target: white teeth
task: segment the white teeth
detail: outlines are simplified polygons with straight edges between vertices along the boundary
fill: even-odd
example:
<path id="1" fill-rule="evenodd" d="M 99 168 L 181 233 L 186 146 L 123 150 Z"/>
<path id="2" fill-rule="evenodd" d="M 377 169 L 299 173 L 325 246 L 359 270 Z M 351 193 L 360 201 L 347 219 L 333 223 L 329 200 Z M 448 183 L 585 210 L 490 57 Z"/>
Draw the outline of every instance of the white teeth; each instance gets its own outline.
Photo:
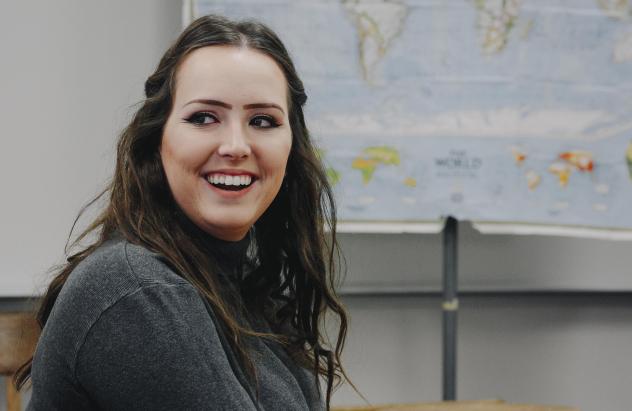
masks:
<path id="1" fill-rule="evenodd" d="M 252 177 L 248 175 L 234 175 L 216 174 L 212 174 L 207 176 L 207 181 L 212 184 L 218 184 L 239 186 L 240 185 L 246 186 L 250 185 L 252 181 Z"/>

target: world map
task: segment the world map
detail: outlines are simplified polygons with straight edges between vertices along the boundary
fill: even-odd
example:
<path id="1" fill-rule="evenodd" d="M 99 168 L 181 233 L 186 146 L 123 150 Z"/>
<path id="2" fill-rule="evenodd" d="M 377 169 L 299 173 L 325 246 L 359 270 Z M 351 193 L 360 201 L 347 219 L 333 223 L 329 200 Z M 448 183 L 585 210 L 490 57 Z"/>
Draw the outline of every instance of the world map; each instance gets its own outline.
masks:
<path id="1" fill-rule="evenodd" d="M 632 230 L 632 70 L 632 2 L 627 0 L 359 0 L 200 0 L 193 3 L 191 18 L 212 12 L 234 18 L 255 18 L 271 26 L 284 40 L 310 95 L 305 108 L 307 123 L 336 192 L 340 221 L 373 225 L 377 231 L 390 223 L 412 224 L 435 221 L 448 215 L 480 222 Z"/>

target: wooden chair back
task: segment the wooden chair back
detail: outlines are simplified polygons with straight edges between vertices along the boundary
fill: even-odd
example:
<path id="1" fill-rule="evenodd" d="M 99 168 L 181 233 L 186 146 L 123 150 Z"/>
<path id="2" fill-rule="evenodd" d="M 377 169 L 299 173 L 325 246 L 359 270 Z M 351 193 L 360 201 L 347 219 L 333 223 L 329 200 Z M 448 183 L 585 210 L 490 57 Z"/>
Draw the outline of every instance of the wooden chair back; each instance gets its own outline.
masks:
<path id="1" fill-rule="evenodd" d="M 5 376 L 6 382 L 7 411 L 17 411 L 21 410 L 21 399 L 19 394 L 15 389 L 11 380 L 12 376 L 17 369 L 33 355 L 40 333 L 40 328 L 35 318 L 32 313 L 6 312 L 0 312 L 0 375 Z"/>

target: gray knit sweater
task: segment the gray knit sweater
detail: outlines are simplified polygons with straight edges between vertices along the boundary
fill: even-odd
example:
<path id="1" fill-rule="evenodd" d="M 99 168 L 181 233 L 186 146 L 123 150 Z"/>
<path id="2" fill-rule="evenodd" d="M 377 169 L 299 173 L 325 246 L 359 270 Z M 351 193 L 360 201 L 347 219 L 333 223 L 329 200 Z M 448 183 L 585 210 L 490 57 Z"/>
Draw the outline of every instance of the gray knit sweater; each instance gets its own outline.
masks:
<path id="1" fill-rule="evenodd" d="M 119 238 L 106 243 L 78 265 L 70 275 L 57 299 L 37 345 L 32 368 L 33 391 L 28 410 L 303 410 L 321 410 L 325 408 L 317 389 L 317 380 L 311 372 L 296 365 L 279 344 L 260 339 L 256 340 L 253 358 L 259 382 L 260 395 L 258 399 L 240 367 L 210 307 L 191 284 L 173 272 L 157 254 Z M 264 331 L 266 327 L 252 325 L 255 330 Z"/>

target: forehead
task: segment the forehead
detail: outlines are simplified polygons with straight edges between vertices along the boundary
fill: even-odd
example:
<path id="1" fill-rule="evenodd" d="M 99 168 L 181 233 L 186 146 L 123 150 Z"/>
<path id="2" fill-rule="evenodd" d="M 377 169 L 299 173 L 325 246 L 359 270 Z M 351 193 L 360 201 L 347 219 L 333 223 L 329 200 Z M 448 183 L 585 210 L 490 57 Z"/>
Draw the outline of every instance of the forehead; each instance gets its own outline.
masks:
<path id="1" fill-rule="evenodd" d="M 231 46 L 207 46 L 195 50 L 186 56 L 176 71 L 175 102 L 199 98 L 213 98 L 222 99 L 228 103 L 251 103 L 253 99 L 257 102 L 273 102 L 286 107 L 287 91 L 287 83 L 284 75 L 278 64 L 269 56 L 261 52 L 247 48 Z"/>

